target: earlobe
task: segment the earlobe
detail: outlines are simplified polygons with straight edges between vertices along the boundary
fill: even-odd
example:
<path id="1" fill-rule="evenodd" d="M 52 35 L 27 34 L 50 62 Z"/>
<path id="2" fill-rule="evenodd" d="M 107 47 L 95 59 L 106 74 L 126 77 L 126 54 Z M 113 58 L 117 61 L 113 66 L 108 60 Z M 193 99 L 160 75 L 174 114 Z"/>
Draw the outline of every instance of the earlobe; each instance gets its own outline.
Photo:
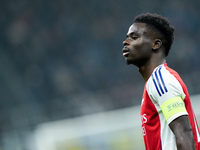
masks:
<path id="1" fill-rule="evenodd" d="M 162 43 L 163 42 L 159 39 L 155 39 L 154 44 L 152 48 L 154 49 L 152 50 L 157 50 L 161 47 Z"/>

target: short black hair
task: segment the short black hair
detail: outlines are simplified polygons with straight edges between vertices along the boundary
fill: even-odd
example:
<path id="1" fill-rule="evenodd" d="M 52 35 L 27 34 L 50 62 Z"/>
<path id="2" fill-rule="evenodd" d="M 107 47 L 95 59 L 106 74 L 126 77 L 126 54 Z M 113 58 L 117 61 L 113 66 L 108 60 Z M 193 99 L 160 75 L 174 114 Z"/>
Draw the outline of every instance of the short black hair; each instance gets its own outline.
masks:
<path id="1" fill-rule="evenodd" d="M 167 56 L 168 54 L 174 39 L 174 30 L 175 30 L 173 26 L 172 26 L 167 18 L 162 16 L 155 13 L 154 14 L 148 13 L 144 14 L 141 14 L 135 17 L 134 23 L 145 23 L 150 26 L 157 30 L 162 36 L 164 38 L 162 42 L 165 49 L 165 55 Z"/>

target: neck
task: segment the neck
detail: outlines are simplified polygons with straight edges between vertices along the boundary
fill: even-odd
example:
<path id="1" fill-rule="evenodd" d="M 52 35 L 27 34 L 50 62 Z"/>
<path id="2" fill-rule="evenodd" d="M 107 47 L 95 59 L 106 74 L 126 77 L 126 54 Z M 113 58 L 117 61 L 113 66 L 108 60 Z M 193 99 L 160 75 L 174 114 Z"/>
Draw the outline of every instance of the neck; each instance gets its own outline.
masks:
<path id="1" fill-rule="evenodd" d="M 146 82 L 149 78 L 153 72 L 154 69 L 158 66 L 162 64 L 166 63 L 166 59 L 162 59 L 164 60 L 156 61 L 149 62 L 144 65 L 140 67 L 139 66 L 139 71 L 145 81 Z"/>

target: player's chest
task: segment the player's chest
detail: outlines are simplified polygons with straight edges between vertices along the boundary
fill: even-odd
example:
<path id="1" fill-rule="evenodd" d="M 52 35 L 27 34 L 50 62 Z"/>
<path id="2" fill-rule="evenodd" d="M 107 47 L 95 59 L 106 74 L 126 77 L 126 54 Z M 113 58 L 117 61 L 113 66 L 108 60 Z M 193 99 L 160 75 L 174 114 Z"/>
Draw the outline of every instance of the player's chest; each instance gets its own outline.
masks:
<path id="1" fill-rule="evenodd" d="M 143 96 L 141 104 L 141 118 L 142 124 L 146 124 L 150 123 L 151 125 L 151 123 L 154 119 L 158 117 L 158 112 L 156 107 L 152 102 L 147 93 L 145 92 L 143 95 Z"/>

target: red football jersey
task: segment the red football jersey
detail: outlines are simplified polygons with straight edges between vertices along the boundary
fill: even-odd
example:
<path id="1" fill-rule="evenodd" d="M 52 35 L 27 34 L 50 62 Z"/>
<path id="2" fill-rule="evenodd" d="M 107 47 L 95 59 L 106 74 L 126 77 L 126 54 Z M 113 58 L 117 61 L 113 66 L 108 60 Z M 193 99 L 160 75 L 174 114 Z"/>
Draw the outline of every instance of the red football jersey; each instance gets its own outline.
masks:
<path id="1" fill-rule="evenodd" d="M 166 63 L 155 68 L 151 76 L 148 80 L 145 85 L 144 90 L 141 107 L 141 114 L 142 128 L 143 134 L 146 150 L 177 150 L 176 144 L 175 137 L 168 124 L 178 117 L 182 115 L 188 115 L 193 132 L 193 136 L 195 141 L 196 150 L 200 150 L 200 134 L 199 129 L 193 109 L 190 100 L 189 94 L 186 86 L 180 77 L 177 72 L 168 67 Z M 163 104 L 165 107 L 165 109 L 162 108 Z"/>

